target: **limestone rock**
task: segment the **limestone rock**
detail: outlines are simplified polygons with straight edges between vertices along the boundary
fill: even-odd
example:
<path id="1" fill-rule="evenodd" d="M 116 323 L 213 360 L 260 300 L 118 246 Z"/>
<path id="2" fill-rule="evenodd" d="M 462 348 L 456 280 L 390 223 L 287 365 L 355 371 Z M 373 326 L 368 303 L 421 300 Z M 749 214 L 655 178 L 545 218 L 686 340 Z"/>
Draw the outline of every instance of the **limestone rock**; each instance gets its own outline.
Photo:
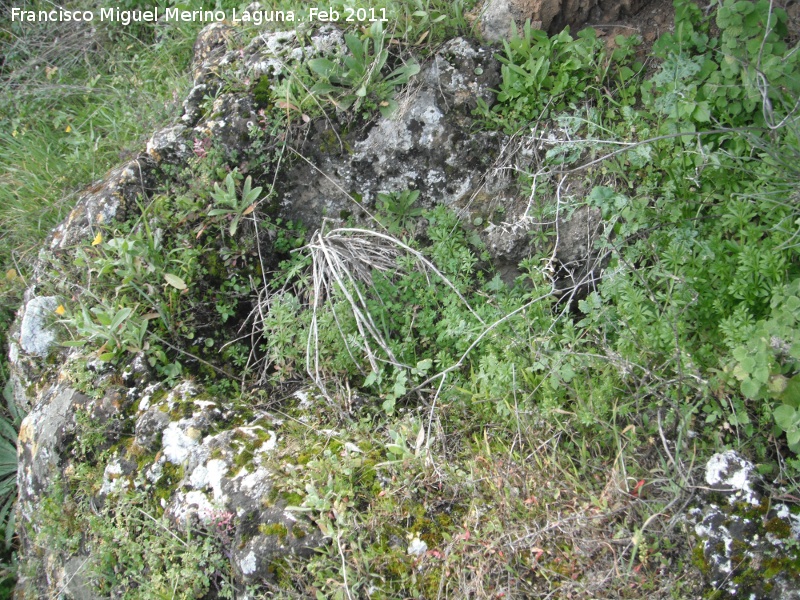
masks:
<path id="1" fill-rule="evenodd" d="M 447 43 L 417 77 L 417 81 L 399 101 L 399 108 L 395 116 L 380 118 L 364 137 L 342 139 L 323 123 L 300 151 L 305 158 L 290 171 L 281 186 L 280 216 L 301 220 L 311 227 L 317 227 L 323 218 L 344 219 L 351 215 L 365 217 L 374 205 L 378 193 L 416 189 L 421 191 L 419 205 L 428 207 L 438 204 L 464 206 L 487 185 L 492 185 L 494 177 L 484 176 L 500 153 L 506 137 L 495 132 L 472 132 L 470 112 L 479 97 L 491 105 L 493 96 L 490 90 L 499 82 L 499 68 L 489 49 L 477 47 L 459 38 Z"/>
<path id="2" fill-rule="evenodd" d="M 481 11 L 480 22 L 481 32 L 486 39 L 492 41 L 507 39 L 519 31 L 519 27 L 524 24 L 527 19 L 531 20 L 533 26 L 539 29 L 548 29 L 561 8 L 562 0 L 488 0 Z"/>
<path id="3" fill-rule="evenodd" d="M 62 250 L 95 237 L 97 225 L 112 223 L 115 218 L 122 219 L 127 211 L 135 206 L 137 197 L 148 194 L 154 184 L 154 163 L 148 155 L 144 154 L 115 169 L 102 180 L 94 184 L 80 194 L 77 203 L 64 222 L 57 227 L 52 234 L 49 245 L 52 250 Z"/>
<path id="4" fill-rule="evenodd" d="M 199 32 L 193 48 L 193 58 L 191 67 L 193 79 L 197 85 L 199 81 L 209 70 L 213 66 L 217 64 L 221 56 L 225 54 L 227 43 L 233 38 L 234 32 L 233 28 L 223 22 L 215 22 L 206 26 Z"/>
<path id="5" fill-rule="evenodd" d="M 568 26 L 575 29 L 588 23 L 609 23 L 621 17 L 635 14 L 646 4 L 646 0 L 486 0 L 479 11 L 480 32 L 488 41 L 497 41 L 510 38 L 513 34 L 520 31 L 526 20 L 530 20 L 533 27 L 554 33 Z"/>
<path id="6" fill-rule="evenodd" d="M 191 152 L 185 136 L 186 128 L 183 124 L 177 124 L 161 130 L 155 133 L 147 143 L 146 150 L 147 154 L 157 163 L 165 162 L 175 164 L 179 164 L 183 162 L 190 156 Z"/>
<path id="7" fill-rule="evenodd" d="M 762 484 L 754 465 L 735 451 L 729 451 L 714 455 L 707 463 L 705 477 L 709 489 L 704 493 L 704 504 L 689 510 L 689 518 L 702 545 L 703 569 L 709 585 L 727 598 L 748 598 L 754 600 L 800 599 L 800 580 L 797 576 L 796 557 L 800 534 L 800 515 L 786 504 L 772 499 L 758 491 Z M 763 570 L 766 564 L 778 566 L 770 577 L 765 577 Z"/>
<path id="8" fill-rule="evenodd" d="M 760 505 L 761 495 L 757 490 L 760 482 L 753 464 L 733 450 L 729 450 L 723 453 L 714 454 L 706 465 L 705 481 L 713 489 L 724 493 L 728 498 L 728 503 L 745 502 L 752 505 Z"/>
<path id="9" fill-rule="evenodd" d="M 33 297 L 26 303 L 22 317 L 19 335 L 19 345 L 24 352 L 37 356 L 45 356 L 55 340 L 55 334 L 51 326 L 51 321 L 58 304 L 57 298 L 48 296 L 44 297 Z"/>

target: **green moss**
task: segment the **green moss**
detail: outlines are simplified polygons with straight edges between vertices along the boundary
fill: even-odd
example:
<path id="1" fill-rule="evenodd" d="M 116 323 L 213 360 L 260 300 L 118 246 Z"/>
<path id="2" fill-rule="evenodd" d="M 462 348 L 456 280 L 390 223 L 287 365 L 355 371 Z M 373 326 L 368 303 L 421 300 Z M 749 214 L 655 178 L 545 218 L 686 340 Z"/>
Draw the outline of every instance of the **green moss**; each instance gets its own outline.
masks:
<path id="1" fill-rule="evenodd" d="M 234 430 L 233 440 L 237 442 L 237 452 L 234 458 L 234 464 L 238 467 L 246 467 L 251 464 L 257 451 L 263 444 L 265 439 L 257 434 L 256 437 L 241 430 L 241 429 Z M 266 437 L 269 437 L 268 432 Z"/>
<path id="2" fill-rule="evenodd" d="M 267 75 L 262 75 L 255 84 L 252 89 L 251 92 L 253 96 L 255 105 L 258 110 L 269 110 L 272 104 L 273 94 L 270 85 L 269 79 Z"/>
<path id="3" fill-rule="evenodd" d="M 775 517 L 766 522 L 764 525 L 765 530 L 780 539 L 786 539 L 791 535 L 792 531 L 790 525 L 785 520 Z"/>
<path id="4" fill-rule="evenodd" d="M 169 462 L 165 462 L 162 466 L 162 473 L 156 483 L 155 490 L 155 496 L 157 500 L 169 500 L 178 485 L 184 476 L 184 470 L 183 466 L 179 466 Z"/>
<path id="5" fill-rule="evenodd" d="M 176 401 L 169 413 L 171 420 L 176 421 L 183 419 L 190 419 L 194 414 L 195 406 L 192 399 L 187 399 L 183 401 Z"/>
<path id="6" fill-rule="evenodd" d="M 295 525 L 292 529 L 292 534 L 295 538 L 299 539 L 303 539 L 307 536 L 307 532 L 299 526 Z"/>
<path id="7" fill-rule="evenodd" d="M 710 567 L 706 559 L 702 544 L 697 543 L 692 551 L 691 563 L 706 577 L 710 572 Z"/>
<path id="8" fill-rule="evenodd" d="M 259 525 L 258 530 L 262 535 L 277 535 L 282 541 L 288 534 L 288 529 L 284 524 L 280 523 L 271 523 L 269 524 L 263 523 Z"/>
<path id="9" fill-rule="evenodd" d="M 406 554 L 394 549 L 393 551 L 386 555 L 386 560 L 383 571 L 389 579 L 393 579 L 395 580 L 407 577 L 411 568 L 410 559 Z"/>
<path id="10" fill-rule="evenodd" d="M 154 391 L 153 391 L 150 397 L 150 406 L 154 406 L 159 404 L 167 395 L 167 391 L 160 387 Z M 161 406 L 162 410 L 165 407 Z"/>
<path id="11" fill-rule="evenodd" d="M 240 449 L 237 453 L 234 459 L 234 465 L 238 467 L 246 467 L 251 464 L 254 458 L 254 454 L 252 450 L 244 449 Z"/>
<path id="12" fill-rule="evenodd" d="M 444 529 L 448 530 L 454 528 L 454 524 L 452 518 L 449 514 L 445 513 L 439 513 L 435 518 L 437 525 L 440 529 Z"/>
<path id="13" fill-rule="evenodd" d="M 324 154 L 333 154 L 337 153 L 340 147 L 339 139 L 333 129 L 327 129 L 320 134 L 320 152 Z"/>
<path id="14" fill-rule="evenodd" d="M 773 586 L 768 582 L 765 582 L 763 574 L 760 569 L 755 569 L 751 567 L 748 567 L 732 577 L 731 581 L 740 589 L 745 590 L 749 590 L 760 589 L 768 593 Z"/>
<path id="15" fill-rule="evenodd" d="M 266 571 L 270 579 L 274 580 L 279 589 L 292 589 L 292 565 L 284 558 L 282 558 L 272 562 L 266 567 Z"/>
<path id="16" fill-rule="evenodd" d="M 294 492 L 289 492 L 287 493 L 281 494 L 281 497 L 285 502 L 287 506 L 298 506 L 302 505 L 303 500 L 303 496 L 301 494 Z"/>
<path id="17" fill-rule="evenodd" d="M 421 583 L 421 596 L 425 598 L 435 598 L 440 596 L 440 585 L 443 578 L 442 567 L 433 567 L 425 570 Z"/>

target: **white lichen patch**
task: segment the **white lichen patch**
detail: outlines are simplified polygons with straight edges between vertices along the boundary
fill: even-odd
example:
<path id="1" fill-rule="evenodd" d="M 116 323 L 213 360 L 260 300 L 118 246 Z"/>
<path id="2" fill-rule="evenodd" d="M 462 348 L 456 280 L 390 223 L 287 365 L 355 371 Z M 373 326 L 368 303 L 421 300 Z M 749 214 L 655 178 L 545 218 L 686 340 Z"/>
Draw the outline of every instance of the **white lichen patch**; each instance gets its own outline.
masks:
<path id="1" fill-rule="evenodd" d="M 265 451 L 270 451 L 274 450 L 277 446 L 277 442 L 278 438 L 276 432 L 272 430 L 268 431 L 270 438 L 263 443 L 262 448 Z"/>
<path id="2" fill-rule="evenodd" d="M 446 53 L 454 55 L 462 59 L 480 57 L 480 52 L 473 47 L 468 41 L 461 37 L 458 37 L 448 41 L 444 49 Z"/>
<path id="3" fill-rule="evenodd" d="M 208 470 L 206 466 L 202 465 L 198 465 L 192 472 L 189 479 L 189 484 L 196 489 L 204 489 L 208 486 L 209 480 Z"/>
<path id="4" fill-rule="evenodd" d="M 217 402 L 213 401 L 203 400 L 193 400 L 193 404 L 198 407 L 201 411 L 205 411 L 207 409 L 217 409 Z"/>
<path id="5" fill-rule="evenodd" d="M 252 426 L 242 426 L 237 428 L 238 431 L 245 434 L 252 438 L 258 438 L 258 432 L 264 430 L 263 426 L 257 425 Z"/>
<path id="6" fill-rule="evenodd" d="M 800 541 L 800 515 L 791 513 L 789 507 L 785 504 L 781 504 L 774 505 L 775 512 L 775 516 L 789 523 L 794 538 Z"/>
<path id="7" fill-rule="evenodd" d="M 111 461 L 106 467 L 104 471 L 102 485 L 99 493 L 102 495 L 114 494 L 129 487 L 129 481 L 121 476 L 123 472 L 122 467 L 118 461 Z"/>
<path id="8" fill-rule="evenodd" d="M 398 113 L 402 115 L 402 121 L 398 122 L 392 119 L 382 119 L 365 140 L 356 144 L 355 149 L 354 160 L 371 160 L 379 166 L 391 161 L 398 153 L 407 152 L 413 149 L 432 148 L 441 132 L 440 124 L 444 116 L 436 104 L 434 95 L 430 92 L 424 92 L 417 95 L 403 105 Z"/>
<path id="9" fill-rule="evenodd" d="M 26 353 L 38 356 L 45 356 L 55 340 L 55 334 L 51 327 L 51 322 L 55 316 L 54 312 L 58 305 L 57 299 L 51 296 L 33 297 L 26 305 L 20 327 L 19 340 L 19 345 Z"/>
<path id="10" fill-rule="evenodd" d="M 256 498 L 267 497 L 271 489 L 271 472 L 263 467 L 259 467 L 253 473 L 241 473 L 234 478 L 234 483 L 238 484 L 240 491 L 246 493 L 249 497 Z"/>
<path id="11" fill-rule="evenodd" d="M 730 496 L 729 503 L 734 504 L 738 501 L 743 501 L 756 506 L 760 503 L 757 492 L 752 487 L 752 476 L 755 468 L 753 464 L 745 460 L 734 451 L 730 450 L 723 453 L 716 454 L 707 462 L 705 478 L 709 486 L 716 487 L 724 487 L 736 492 Z"/>
<path id="12" fill-rule="evenodd" d="M 300 400 L 298 408 L 302 409 L 306 409 L 311 407 L 312 403 L 309 394 L 309 390 L 297 390 L 293 395 Z"/>
<path id="13" fill-rule="evenodd" d="M 153 395 L 157 390 L 161 388 L 161 383 L 157 382 L 146 386 L 142 393 L 141 399 L 139 403 L 138 410 L 141 413 L 146 412 L 150 407 L 152 400 Z"/>
<path id="14" fill-rule="evenodd" d="M 170 423 L 164 431 L 162 435 L 162 448 L 163 454 L 168 460 L 174 464 L 180 465 L 189 458 L 191 451 L 198 443 L 198 438 L 188 435 L 184 429 L 186 423 L 184 420 Z"/>
<path id="15" fill-rule="evenodd" d="M 251 551 L 240 561 L 239 566 L 241 570 L 244 575 L 249 575 L 253 574 L 256 570 L 256 558 L 255 554 Z"/>
<path id="16" fill-rule="evenodd" d="M 156 483 L 161 477 L 163 473 L 163 465 L 166 459 L 163 454 L 158 460 L 148 467 L 145 473 L 145 478 L 152 483 Z"/>
<path id="17" fill-rule="evenodd" d="M 166 401 L 170 409 L 173 409 L 177 403 L 186 401 L 190 397 L 195 396 L 197 392 L 196 386 L 190 381 L 183 381 L 173 388 L 166 397 Z"/>
<path id="18" fill-rule="evenodd" d="M 204 493 L 196 490 L 185 492 L 177 492 L 172 499 L 168 511 L 175 519 L 178 523 L 186 523 L 187 519 L 192 516 L 196 516 L 200 519 L 206 521 L 210 520 L 215 511 L 215 507 Z"/>
<path id="19" fill-rule="evenodd" d="M 224 499 L 222 488 L 222 478 L 227 474 L 229 467 L 224 461 L 217 459 L 208 460 L 207 466 L 208 476 L 208 481 L 207 485 L 213 490 L 215 500 L 220 501 Z"/>

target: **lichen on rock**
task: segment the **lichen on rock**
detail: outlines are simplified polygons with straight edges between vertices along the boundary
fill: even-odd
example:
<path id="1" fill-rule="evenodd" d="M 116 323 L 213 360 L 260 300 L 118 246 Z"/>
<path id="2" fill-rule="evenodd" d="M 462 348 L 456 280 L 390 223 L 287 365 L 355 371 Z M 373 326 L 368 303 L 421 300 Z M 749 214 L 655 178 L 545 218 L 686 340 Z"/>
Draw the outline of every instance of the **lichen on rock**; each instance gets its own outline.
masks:
<path id="1" fill-rule="evenodd" d="M 712 588 L 727 598 L 747 597 L 756 600 L 771 600 L 800 598 L 800 573 L 797 568 L 798 552 L 800 548 L 800 516 L 783 503 L 772 499 L 759 490 L 762 484 L 754 465 L 735 451 L 730 450 L 712 456 L 706 464 L 705 477 L 708 489 L 704 494 L 703 503 L 689 510 L 688 516 L 701 545 L 696 560 Z"/>

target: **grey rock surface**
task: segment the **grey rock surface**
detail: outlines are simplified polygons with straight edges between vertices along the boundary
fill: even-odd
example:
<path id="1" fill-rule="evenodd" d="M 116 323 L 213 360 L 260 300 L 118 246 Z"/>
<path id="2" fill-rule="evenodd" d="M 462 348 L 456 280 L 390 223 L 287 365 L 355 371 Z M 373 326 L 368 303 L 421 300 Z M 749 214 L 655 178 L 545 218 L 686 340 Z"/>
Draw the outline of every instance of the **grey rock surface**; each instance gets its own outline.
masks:
<path id="1" fill-rule="evenodd" d="M 52 327 L 52 321 L 55 316 L 54 312 L 58 305 L 57 297 L 42 296 L 31 298 L 25 305 L 19 333 L 19 345 L 26 353 L 38 356 L 45 356 L 54 342 L 56 337 Z"/>
<path id="2" fill-rule="evenodd" d="M 609 23 L 621 17 L 635 14 L 646 4 L 648 0 L 486 0 L 478 8 L 480 31 L 487 40 L 494 41 L 509 39 L 513 33 L 519 31 L 528 19 L 533 27 L 555 33 L 568 26 L 574 30 L 588 23 L 594 24 Z"/>
<path id="3" fill-rule="evenodd" d="M 378 194 L 412 189 L 420 190 L 420 206 L 443 204 L 456 207 L 466 206 L 498 180 L 490 171 L 506 139 L 501 133 L 472 131 L 471 111 L 479 98 L 489 105 L 494 101 L 491 88 L 499 83 L 499 69 L 490 49 L 478 47 L 458 38 L 448 42 L 422 70 L 416 80 L 398 100 L 399 108 L 393 116 L 380 118 L 363 137 L 349 135 L 343 139 L 323 122 L 299 151 L 304 157 L 287 175 L 280 189 L 280 214 L 285 218 L 299 218 L 310 226 L 317 227 L 323 218 L 343 221 L 350 216 L 365 218 L 373 208 Z M 504 182 L 493 191 L 511 201 L 514 192 Z"/>
<path id="4" fill-rule="evenodd" d="M 785 503 L 772 499 L 759 490 L 763 484 L 756 472 L 755 465 L 734 451 L 730 450 L 713 456 L 706 464 L 705 478 L 708 488 L 704 495 L 703 504 L 690 509 L 689 517 L 701 545 L 708 585 L 726 598 L 746 598 L 754 600 L 795 600 L 800 598 L 800 580 L 792 575 L 791 558 L 786 549 L 800 543 L 800 514 Z M 763 565 L 769 564 L 776 565 L 782 561 L 789 561 L 767 578 L 763 573 Z"/>

